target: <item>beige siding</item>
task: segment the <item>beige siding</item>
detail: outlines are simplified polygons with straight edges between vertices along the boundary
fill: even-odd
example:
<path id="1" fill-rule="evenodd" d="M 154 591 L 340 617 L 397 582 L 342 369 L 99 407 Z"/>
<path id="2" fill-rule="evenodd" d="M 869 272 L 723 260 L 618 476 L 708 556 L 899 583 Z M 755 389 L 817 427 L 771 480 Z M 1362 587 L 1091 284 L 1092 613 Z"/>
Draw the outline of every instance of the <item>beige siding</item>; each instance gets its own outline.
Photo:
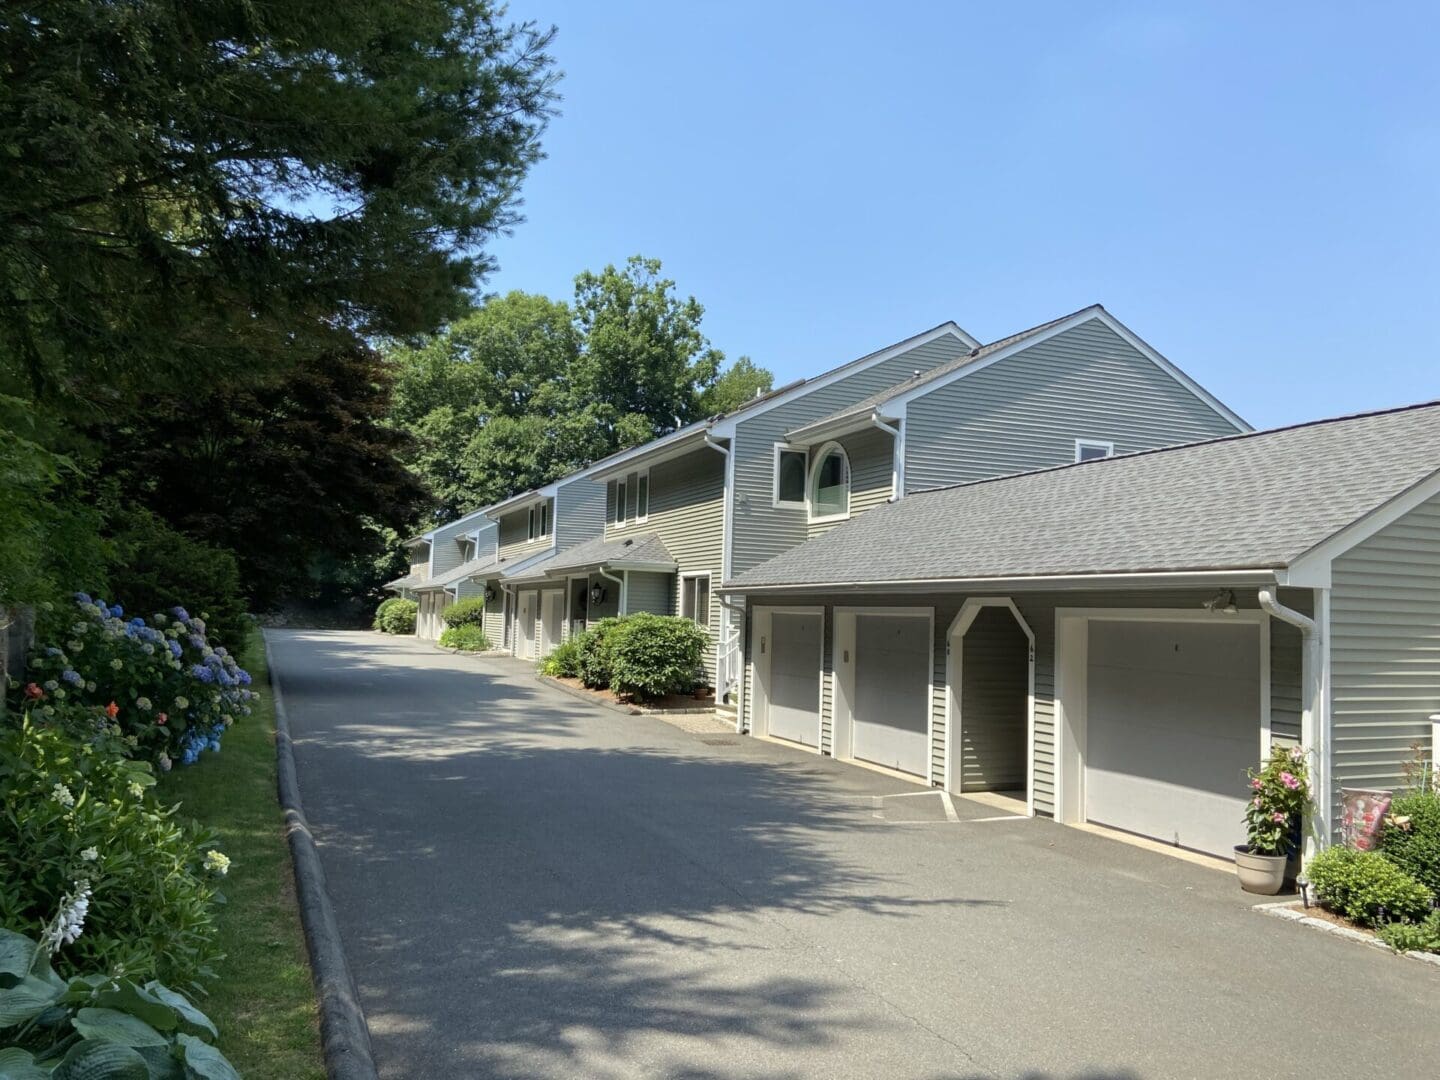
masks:
<path id="1" fill-rule="evenodd" d="M 494 589 L 495 599 L 487 602 L 484 614 L 483 628 L 492 648 L 499 649 L 505 647 L 503 611 L 504 612 L 505 599 L 499 580 L 491 578 L 478 584 L 482 595 L 486 586 Z"/>
<path id="2" fill-rule="evenodd" d="M 552 547 L 554 540 L 554 536 L 547 536 L 533 541 L 528 539 L 529 520 L 528 509 L 522 509 L 503 516 L 499 521 L 498 538 L 498 553 L 501 558 L 512 564 L 533 556 Z"/>
<path id="3" fill-rule="evenodd" d="M 1091 320 L 952 382 L 909 403 L 905 422 L 907 491 L 915 491 L 1074 462 L 1076 438 L 1114 442 L 1116 454 L 1232 434 L 1234 426 L 1193 393 L 1148 360 L 1099 320 Z"/>
<path id="4" fill-rule="evenodd" d="M 620 528 L 612 523 L 616 488 L 614 480 L 606 485 L 606 538 L 612 539 L 651 534 L 658 535 L 677 564 L 680 573 L 668 576 L 669 600 L 664 613 L 678 613 L 680 574 L 710 572 L 712 588 L 708 624 L 712 638 L 704 659 L 708 679 L 715 680 L 715 638 L 718 633 L 720 608 L 719 598 L 714 591 L 721 581 L 723 550 L 724 457 L 713 449 L 701 448 L 678 458 L 658 464 L 650 468 L 649 513 L 647 522 L 631 522 Z M 627 484 L 627 498 L 633 515 L 635 486 Z"/>
<path id="5" fill-rule="evenodd" d="M 1199 609 L 1215 592 L 1214 588 L 1189 590 L 1163 590 L 1101 593 L 1076 592 L 1014 593 L 1011 597 L 1035 635 L 1035 806 L 1038 813 L 1054 814 L 1055 621 L 1057 608 L 1171 608 L 1188 611 Z M 894 607 L 934 606 L 935 650 L 932 731 L 932 784 L 944 783 L 945 726 L 948 694 L 947 677 L 948 633 L 966 597 L 956 594 L 929 595 L 921 606 L 913 595 L 852 596 L 796 594 L 786 599 L 750 597 L 751 612 L 770 604 L 824 605 L 825 613 L 825 651 L 822 699 L 822 745 L 829 751 L 833 672 L 830 650 L 835 607 L 889 606 Z M 1298 663 L 1293 672 L 1272 670 L 1272 700 L 1276 695 L 1299 698 Z M 747 720 L 752 715 L 753 659 L 747 633 L 745 706 Z M 1258 604 L 1254 590 L 1237 590 L 1237 604 L 1244 609 L 1256 609 Z"/>
<path id="6" fill-rule="evenodd" d="M 849 462 L 851 483 L 850 502 L 850 519 L 857 517 L 866 511 L 889 501 L 893 491 L 894 437 L 885 432 L 873 428 L 836 439 L 845 452 Z M 841 522 L 808 523 L 807 537 L 818 536 Z M 812 448 L 810 455 L 811 475 L 813 477 L 813 467 L 827 443 Z"/>
<path id="7" fill-rule="evenodd" d="M 630 571 L 627 575 L 626 603 L 627 613 L 646 612 L 661 615 L 674 615 L 675 588 L 673 575 L 661 573 Z"/>
<path id="8" fill-rule="evenodd" d="M 1440 496 L 1421 505 L 1333 562 L 1330 622 L 1333 774 L 1336 788 L 1396 788 L 1404 784 L 1403 765 L 1413 757 L 1412 744 L 1429 744 L 1429 716 L 1440 711 L 1440 500 Z"/>
<path id="9" fill-rule="evenodd" d="M 1029 639 L 1008 608 L 986 607 L 980 610 L 963 638 L 961 709 L 963 723 L 955 762 L 962 791 L 1025 790 L 1026 767 Z"/>
<path id="10" fill-rule="evenodd" d="M 732 447 L 734 463 L 732 572 L 737 575 L 804 541 L 808 534 L 806 509 L 773 507 L 774 444 L 783 441 L 786 432 L 817 420 L 910 378 L 917 370 L 925 371 L 971 351 L 960 340 L 948 337 L 917 347 L 804 394 L 791 401 L 738 421 Z"/>

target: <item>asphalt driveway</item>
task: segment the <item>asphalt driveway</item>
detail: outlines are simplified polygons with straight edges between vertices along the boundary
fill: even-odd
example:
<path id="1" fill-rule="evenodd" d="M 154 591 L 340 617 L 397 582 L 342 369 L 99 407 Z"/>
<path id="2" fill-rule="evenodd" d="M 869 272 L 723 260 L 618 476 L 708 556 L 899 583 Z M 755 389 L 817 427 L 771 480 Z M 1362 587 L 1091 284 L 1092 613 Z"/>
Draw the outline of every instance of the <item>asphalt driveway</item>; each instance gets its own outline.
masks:
<path id="1" fill-rule="evenodd" d="M 1228 875 L 1040 819 L 994 820 L 997 810 L 956 799 L 954 821 L 937 799 L 897 780 L 735 734 L 692 734 L 656 719 L 608 713 L 538 684 L 513 663 L 451 656 L 412 641 L 364 633 L 290 631 L 269 634 L 294 733 L 300 782 L 383 1076 L 627 1078 L 1046 1077 L 1431 1076 L 1440 1057 L 1440 970 L 1256 914 Z"/>

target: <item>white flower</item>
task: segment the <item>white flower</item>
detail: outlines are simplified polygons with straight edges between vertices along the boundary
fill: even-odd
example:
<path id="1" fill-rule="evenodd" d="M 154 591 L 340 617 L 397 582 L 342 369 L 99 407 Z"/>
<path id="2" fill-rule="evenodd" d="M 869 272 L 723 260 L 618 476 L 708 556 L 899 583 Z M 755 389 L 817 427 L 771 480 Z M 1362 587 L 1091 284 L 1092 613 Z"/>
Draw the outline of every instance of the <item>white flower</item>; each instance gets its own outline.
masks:
<path id="1" fill-rule="evenodd" d="M 66 696 L 66 691 L 62 687 L 57 687 L 52 692 L 57 699 L 64 699 Z"/>
<path id="2" fill-rule="evenodd" d="M 66 808 L 74 807 L 75 801 L 73 794 L 65 784 L 57 782 L 52 789 L 51 797 L 56 801 Z"/>
<path id="3" fill-rule="evenodd" d="M 54 918 L 42 931 L 40 944 L 50 956 L 57 952 L 61 946 L 72 943 L 82 934 L 90 900 L 91 892 L 88 880 L 82 879 L 75 882 L 73 890 L 62 897 L 61 905 Z"/>
<path id="4" fill-rule="evenodd" d="M 143 711 L 150 711 L 152 707 L 152 702 L 148 697 L 140 696 L 135 701 L 136 706 Z"/>
<path id="5" fill-rule="evenodd" d="M 153 655 L 155 651 L 153 644 L 146 643 L 142 645 L 142 651 L 147 655 Z"/>
<path id="6" fill-rule="evenodd" d="M 51 679 L 46 681 L 43 685 L 46 690 L 52 692 L 56 691 L 59 687 L 58 680 Z"/>
<path id="7" fill-rule="evenodd" d="M 93 862 L 97 860 L 99 856 L 98 849 L 92 846 L 85 849 L 80 853 L 81 859 L 88 862 Z"/>
<path id="8" fill-rule="evenodd" d="M 96 688 L 96 685 L 94 681 L 86 681 L 86 688 L 87 692 L 94 692 Z"/>
<path id="9" fill-rule="evenodd" d="M 67 642 L 67 647 L 71 653 L 77 654 L 84 651 L 84 643 L 78 640 L 72 640 Z"/>
<path id="10" fill-rule="evenodd" d="M 174 700 L 174 709 L 178 711 L 182 711 L 188 708 L 190 704 L 189 700 L 183 696 L 177 696 Z"/>
<path id="11" fill-rule="evenodd" d="M 112 669 L 118 671 L 122 669 L 124 665 L 122 660 L 119 658 L 115 658 L 111 660 L 110 665 Z"/>
<path id="12" fill-rule="evenodd" d="M 144 787 L 137 781 L 132 781 L 128 786 L 127 790 L 132 797 L 139 798 L 143 796 L 144 792 Z"/>
<path id="13" fill-rule="evenodd" d="M 168 754 L 162 752 L 159 757 L 158 762 L 162 771 L 167 772 L 171 770 L 172 766 L 172 762 Z"/>
<path id="14" fill-rule="evenodd" d="M 220 876 L 226 875 L 230 866 L 230 859 L 221 852 L 214 850 L 208 850 L 204 858 L 203 863 L 203 868 Z"/>

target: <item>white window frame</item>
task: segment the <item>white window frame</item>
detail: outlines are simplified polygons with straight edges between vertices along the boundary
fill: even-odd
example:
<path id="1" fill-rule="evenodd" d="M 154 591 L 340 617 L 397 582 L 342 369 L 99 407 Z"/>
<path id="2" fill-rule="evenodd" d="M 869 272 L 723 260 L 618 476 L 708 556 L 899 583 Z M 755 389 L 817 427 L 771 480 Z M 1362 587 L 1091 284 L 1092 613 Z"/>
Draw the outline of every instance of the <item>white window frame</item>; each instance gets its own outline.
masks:
<path id="1" fill-rule="evenodd" d="M 629 473 L 616 477 L 615 482 L 615 510 L 612 516 L 612 525 L 617 528 L 623 528 L 627 525 L 628 505 L 628 488 L 627 484 Z"/>
<path id="2" fill-rule="evenodd" d="M 527 521 L 527 539 L 531 542 L 547 538 L 553 534 L 553 515 L 551 511 L 551 501 L 547 499 L 529 507 Z M 539 526 L 537 530 L 537 511 L 539 519 Z"/>
<path id="3" fill-rule="evenodd" d="M 708 632 L 711 628 L 710 619 L 710 609 L 713 605 L 713 589 L 712 571 L 702 571 L 686 572 L 679 574 L 679 594 L 676 612 L 685 617 L 683 611 L 686 594 L 687 584 L 701 578 L 705 579 L 707 583 L 707 608 L 703 622 L 694 618 L 692 613 L 691 619 L 699 626 Z"/>
<path id="4" fill-rule="evenodd" d="M 1082 451 L 1086 449 L 1099 449 L 1104 451 L 1102 457 L 1109 457 L 1114 456 L 1115 446 L 1113 441 L 1082 438 L 1076 438 L 1075 443 L 1075 449 L 1074 462 L 1079 463 L 1086 460 L 1100 460 L 1096 458 L 1086 459 L 1082 457 Z"/>
<path id="5" fill-rule="evenodd" d="M 821 446 L 814 456 L 807 478 L 807 515 L 809 523 L 821 523 L 842 521 L 850 518 L 853 489 L 853 475 L 847 452 L 839 441 L 830 441 Z M 815 510 L 818 483 L 821 473 L 820 464 L 832 451 L 839 453 L 845 463 L 846 489 L 846 506 L 843 513 L 816 515 Z"/>
<path id="6" fill-rule="evenodd" d="M 650 488 L 650 470 L 645 468 L 628 475 L 635 476 L 636 506 L 636 515 L 633 520 L 637 523 L 644 523 L 648 521 L 649 504 L 651 495 Z M 645 497 L 645 505 L 642 513 L 640 505 L 640 494 L 643 486 Z"/>
<path id="7" fill-rule="evenodd" d="M 772 477 L 772 507 L 777 508 L 804 508 L 808 511 L 808 500 L 803 493 L 801 500 L 791 501 L 781 499 L 779 490 L 781 457 L 783 453 L 792 453 L 800 455 L 804 463 L 802 492 L 809 493 L 809 451 L 805 448 L 798 448 L 784 442 L 775 442 L 773 446 Z"/>

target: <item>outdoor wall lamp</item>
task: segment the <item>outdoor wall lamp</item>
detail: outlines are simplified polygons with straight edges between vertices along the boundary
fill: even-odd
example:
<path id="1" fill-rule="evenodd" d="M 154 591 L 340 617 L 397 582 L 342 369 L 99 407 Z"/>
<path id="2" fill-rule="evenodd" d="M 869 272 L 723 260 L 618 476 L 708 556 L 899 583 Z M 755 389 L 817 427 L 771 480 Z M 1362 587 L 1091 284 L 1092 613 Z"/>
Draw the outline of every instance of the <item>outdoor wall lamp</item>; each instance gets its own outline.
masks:
<path id="1" fill-rule="evenodd" d="M 599 605 L 605 601 L 607 594 L 605 587 L 597 584 L 591 588 L 589 595 L 592 604 Z"/>
<path id="2" fill-rule="evenodd" d="M 484 598 L 487 602 L 494 601 L 497 595 L 496 591 L 493 586 L 486 586 L 484 590 Z"/>

